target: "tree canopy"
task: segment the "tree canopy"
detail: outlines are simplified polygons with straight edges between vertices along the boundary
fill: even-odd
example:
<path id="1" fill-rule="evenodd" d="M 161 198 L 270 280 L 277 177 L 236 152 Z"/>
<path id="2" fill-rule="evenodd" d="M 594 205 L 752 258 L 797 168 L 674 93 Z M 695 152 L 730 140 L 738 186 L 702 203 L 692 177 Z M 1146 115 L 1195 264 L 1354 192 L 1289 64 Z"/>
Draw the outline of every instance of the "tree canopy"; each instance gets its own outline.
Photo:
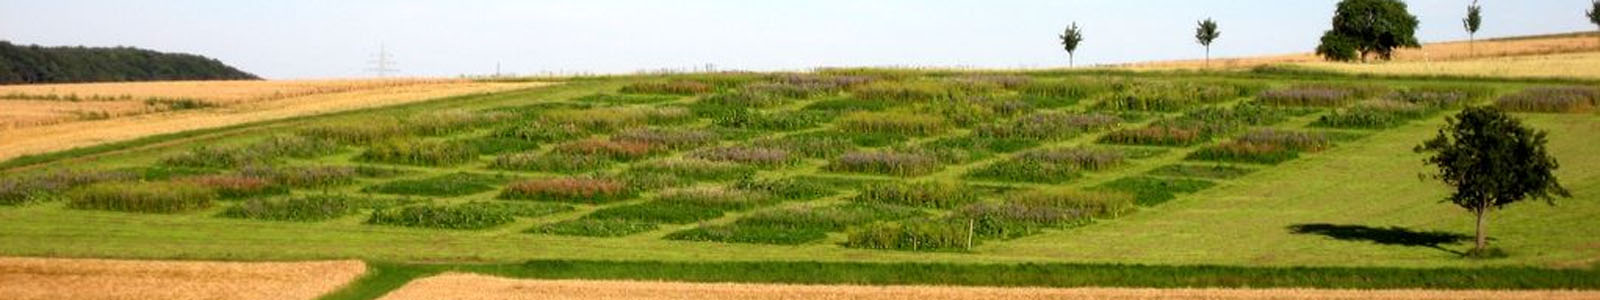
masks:
<path id="1" fill-rule="evenodd" d="M 1454 116 L 1447 117 L 1445 125 L 1439 130 L 1438 135 L 1415 148 L 1415 152 L 1432 154 L 1423 161 L 1439 169 L 1431 176 L 1455 188 L 1449 201 L 1477 215 L 1478 220 L 1476 252 L 1484 250 L 1486 245 L 1485 217 L 1489 211 L 1531 198 L 1550 200 L 1554 196 L 1570 197 L 1569 192 L 1559 184 L 1553 173 L 1559 166 L 1555 158 L 1546 152 L 1547 133 L 1524 126 L 1520 121 L 1493 107 L 1471 107 Z"/>
<path id="2" fill-rule="evenodd" d="M 1075 52 L 1079 45 L 1083 40 L 1082 32 L 1079 26 L 1075 22 L 1065 28 L 1065 29 L 1061 35 L 1059 35 L 1060 42 L 1063 47 L 1063 49 L 1069 53 L 1069 67 L 1073 63 Z"/>
<path id="3" fill-rule="evenodd" d="M 1394 49 L 1400 47 L 1421 47 L 1415 36 L 1415 31 L 1419 23 L 1418 19 L 1407 11 L 1407 4 L 1397 0 L 1343 0 L 1338 3 L 1332 22 L 1332 28 L 1324 34 L 1315 52 L 1329 60 L 1342 61 L 1364 60 L 1373 55 L 1385 60 L 1391 59 Z"/>
<path id="4" fill-rule="evenodd" d="M 5 41 L 0 41 L 0 84 L 54 83 L 120 81 L 258 79 L 258 77 L 226 65 L 217 60 L 197 55 L 174 53 L 165 53 L 129 47 L 101 48 L 83 47 L 44 47 L 36 45 L 18 45 Z"/>
<path id="5" fill-rule="evenodd" d="M 1206 51 L 1206 59 L 1208 65 L 1209 63 L 1209 50 L 1211 45 L 1221 34 L 1218 28 L 1218 23 L 1209 18 L 1198 22 L 1195 37 L 1198 43 L 1205 47 Z"/>

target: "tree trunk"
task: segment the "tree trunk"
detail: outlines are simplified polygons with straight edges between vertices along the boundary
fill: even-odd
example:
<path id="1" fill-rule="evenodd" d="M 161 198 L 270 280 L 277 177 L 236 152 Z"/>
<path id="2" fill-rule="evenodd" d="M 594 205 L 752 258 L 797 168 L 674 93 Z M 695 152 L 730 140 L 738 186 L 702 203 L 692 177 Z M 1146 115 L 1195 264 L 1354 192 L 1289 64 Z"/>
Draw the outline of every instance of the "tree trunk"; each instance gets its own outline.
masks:
<path id="1" fill-rule="evenodd" d="M 1074 66 L 1075 54 L 1069 52 L 1069 68 L 1073 68 Z"/>
<path id="2" fill-rule="evenodd" d="M 1208 45 L 1206 46 L 1205 47 L 1205 68 L 1209 69 L 1209 45 Z"/>
<path id="3" fill-rule="evenodd" d="M 1476 252 L 1481 253 L 1485 250 L 1486 244 L 1486 235 L 1485 220 L 1487 213 L 1487 208 L 1481 208 L 1476 211 L 1477 215 L 1476 230 L 1476 242 L 1475 246 Z"/>

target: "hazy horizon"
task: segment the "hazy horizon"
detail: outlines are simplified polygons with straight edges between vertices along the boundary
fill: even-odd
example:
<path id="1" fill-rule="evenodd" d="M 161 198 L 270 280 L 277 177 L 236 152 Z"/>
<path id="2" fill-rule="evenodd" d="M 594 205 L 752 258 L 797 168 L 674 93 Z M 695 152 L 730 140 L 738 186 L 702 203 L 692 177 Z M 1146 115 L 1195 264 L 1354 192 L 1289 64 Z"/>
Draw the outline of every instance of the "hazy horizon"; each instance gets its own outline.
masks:
<path id="1" fill-rule="evenodd" d="M 1119 1 L 853 1 L 751 2 L 730 0 L 667 2 L 639 1 L 528 2 L 510 1 L 305 1 L 239 2 L 217 1 L 24 1 L 0 0 L 0 41 L 51 46 L 127 46 L 208 56 L 264 77 L 280 79 L 372 76 L 367 62 L 383 43 L 398 61 L 399 76 L 444 76 L 492 74 L 498 64 L 505 73 L 579 72 L 616 73 L 665 68 L 688 69 L 712 64 L 721 70 L 798 70 L 831 66 L 1031 67 L 1066 66 L 1066 56 L 1054 37 L 1065 25 L 1075 22 L 1084 28 L 1086 39 L 1077 54 L 1078 65 L 1200 58 L 1203 50 L 1193 42 L 1194 21 L 1209 17 L 1219 21 L 1223 35 L 1212 48 L 1215 58 L 1310 51 L 1328 24 L 1335 1 L 1282 1 L 1256 0 L 1209 3 L 1175 0 Z M 1479 38 L 1595 30 L 1582 16 L 1589 1 L 1483 1 L 1485 22 Z M 1417 37 L 1425 42 L 1467 39 L 1459 21 L 1469 1 L 1407 1 L 1422 23 Z"/>

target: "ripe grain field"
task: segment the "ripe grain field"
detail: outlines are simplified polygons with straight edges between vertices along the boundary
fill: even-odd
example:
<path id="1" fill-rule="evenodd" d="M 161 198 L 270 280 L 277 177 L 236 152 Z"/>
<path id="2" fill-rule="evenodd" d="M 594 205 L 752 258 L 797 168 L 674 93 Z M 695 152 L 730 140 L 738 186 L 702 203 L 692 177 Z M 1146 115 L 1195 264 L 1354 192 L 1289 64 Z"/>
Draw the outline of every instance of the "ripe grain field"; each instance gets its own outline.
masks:
<path id="1" fill-rule="evenodd" d="M 0 295 L 7 299 L 294 299 L 311 299 L 338 289 L 366 272 L 366 265 L 359 261 L 289 262 L 196 262 L 174 261 L 135 261 L 92 259 L 0 257 Z"/>

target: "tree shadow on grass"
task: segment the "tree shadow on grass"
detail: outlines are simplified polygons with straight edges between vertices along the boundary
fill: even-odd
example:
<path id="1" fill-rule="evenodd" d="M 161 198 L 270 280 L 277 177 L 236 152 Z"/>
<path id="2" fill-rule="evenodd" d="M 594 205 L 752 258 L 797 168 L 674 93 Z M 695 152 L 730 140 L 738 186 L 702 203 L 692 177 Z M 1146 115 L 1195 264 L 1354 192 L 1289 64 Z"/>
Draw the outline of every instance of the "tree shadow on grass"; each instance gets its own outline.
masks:
<path id="1" fill-rule="evenodd" d="M 1465 255 L 1464 252 L 1443 248 L 1442 245 L 1460 243 L 1470 241 L 1475 237 L 1468 235 L 1450 232 L 1434 231 L 1415 231 L 1407 228 L 1395 226 L 1384 228 L 1359 225 L 1344 225 L 1320 223 L 1312 224 L 1298 224 L 1289 226 L 1290 232 L 1296 234 L 1311 234 L 1320 235 L 1343 241 L 1365 241 L 1383 245 L 1393 245 L 1431 248 L 1459 255 Z"/>

